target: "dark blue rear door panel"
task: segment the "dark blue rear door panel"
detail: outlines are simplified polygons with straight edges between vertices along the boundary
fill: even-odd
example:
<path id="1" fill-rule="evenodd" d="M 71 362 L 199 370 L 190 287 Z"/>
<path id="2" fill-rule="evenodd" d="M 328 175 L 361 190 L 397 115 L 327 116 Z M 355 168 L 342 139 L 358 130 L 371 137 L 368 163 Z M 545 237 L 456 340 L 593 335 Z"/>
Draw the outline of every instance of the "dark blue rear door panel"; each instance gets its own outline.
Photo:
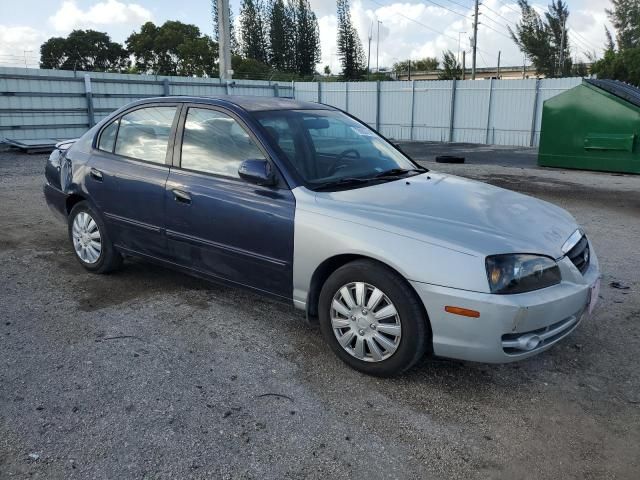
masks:
<path id="1" fill-rule="evenodd" d="M 169 253 L 173 261 L 207 274 L 285 298 L 292 298 L 292 271 L 295 201 L 291 190 L 253 185 L 237 179 L 224 178 L 172 168 L 167 181 L 165 193 L 166 221 L 166 231 Z M 187 193 L 191 199 L 190 204 L 175 196 L 174 190 Z"/>
<path id="2" fill-rule="evenodd" d="M 95 150 L 87 166 L 100 172 L 102 179 L 98 180 L 90 174 L 85 179 L 86 187 L 91 197 L 105 217 L 109 227 L 109 232 L 115 245 L 127 248 L 143 254 L 161 257 L 165 256 L 167 247 L 163 229 L 165 221 L 165 186 L 169 171 L 168 165 L 146 163 Z"/>

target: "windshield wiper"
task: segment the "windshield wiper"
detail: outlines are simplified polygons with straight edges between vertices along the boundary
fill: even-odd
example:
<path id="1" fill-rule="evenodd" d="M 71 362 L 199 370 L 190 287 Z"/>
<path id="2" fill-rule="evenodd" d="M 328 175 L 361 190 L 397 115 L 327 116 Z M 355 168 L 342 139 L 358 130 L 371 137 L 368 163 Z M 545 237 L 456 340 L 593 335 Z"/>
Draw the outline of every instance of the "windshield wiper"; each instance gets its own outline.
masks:
<path id="1" fill-rule="evenodd" d="M 427 169 L 421 167 L 419 168 L 404 169 L 402 168 L 394 168 L 386 171 L 380 172 L 370 178 L 378 178 L 397 177 L 406 175 L 410 173 L 424 173 L 428 171 Z"/>
<path id="2" fill-rule="evenodd" d="M 313 186 L 313 190 L 318 191 L 330 188 L 358 185 L 369 182 L 373 179 L 370 177 L 362 178 L 364 177 L 347 177 L 343 178 L 318 184 Z"/>
<path id="3" fill-rule="evenodd" d="M 347 177 L 318 184 L 312 188 L 316 191 L 332 188 L 353 186 L 371 182 L 382 181 L 388 181 L 397 179 L 405 176 L 408 174 L 413 173 L 417 174 L 427 172 L 427 169 L 421 167 L 419 168 L 413 168 L 409 169 L 397 168 L 392 169 L 378 173 L 372 176 L 362 177 Z"/>

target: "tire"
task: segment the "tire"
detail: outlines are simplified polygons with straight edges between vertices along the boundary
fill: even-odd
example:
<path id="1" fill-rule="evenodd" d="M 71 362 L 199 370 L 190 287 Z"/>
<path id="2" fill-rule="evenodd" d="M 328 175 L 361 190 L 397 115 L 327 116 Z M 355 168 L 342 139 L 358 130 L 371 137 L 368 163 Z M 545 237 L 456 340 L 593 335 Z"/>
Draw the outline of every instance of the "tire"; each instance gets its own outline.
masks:
<path id="1" fill-rule="evenodd" d="M 442 163 L 459 164 L 465 163 L 465 157 L 456 156 L 448 155 L 443 155 L 439 156 L 436 156 L 434 160 L 438 163 Z"/>
<path id="2" fill-rule="evenodd" d="M 123 260 L 121 254 L 115 250 L 109 236 L 102 218 L 94 208 L 86 201 L 81 201 L 74 206 L 68 217 L 68 233 L 71 245 L 77 259 L 82 266 L 90 272 L 103 274 L 116 270 L 121 266 Z"/>
<path id="3" fill-rule="evenodd" d="M 319 301 L 319 316 L 320 328 L 324 338 L 338 357 L 351 367 L 364 373 L 377 376 L 393 376 L 405 372 L 424 356 L 430 342 L 430 327 L 422 303 L 405 279 L 392 270 L 378 263 L 367 260 L 356 260 L 337 269 L 327 280 L 321 290 Z M 345 293 L 345 286 L 354 305 L 349 309 L 349 297 Z M 339 341 L 348 343 L 344 348 Z"/>

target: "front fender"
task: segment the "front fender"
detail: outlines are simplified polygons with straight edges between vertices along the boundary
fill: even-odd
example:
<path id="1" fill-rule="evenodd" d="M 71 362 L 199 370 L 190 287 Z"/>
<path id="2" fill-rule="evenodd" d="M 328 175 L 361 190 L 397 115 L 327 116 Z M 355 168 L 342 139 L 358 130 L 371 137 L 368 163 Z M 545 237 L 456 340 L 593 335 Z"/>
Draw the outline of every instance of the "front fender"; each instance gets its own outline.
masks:
<path id="1" fill-rule="evenodd" d="M 329 212 L 321 212 L 314 209 L 313 203 L 307 203 L 306 195 L 296 195 L 293 280 L 293 300 L 297 308 L 305 308 L 313 274 L 324 261 L 337 255 L 357 255 L 371 258 L 381 262 L 394 269 L 408 280 L 478 292 L 488 292 L 484 257 L 454 250 L 390 232 L 332 217 Z"/>

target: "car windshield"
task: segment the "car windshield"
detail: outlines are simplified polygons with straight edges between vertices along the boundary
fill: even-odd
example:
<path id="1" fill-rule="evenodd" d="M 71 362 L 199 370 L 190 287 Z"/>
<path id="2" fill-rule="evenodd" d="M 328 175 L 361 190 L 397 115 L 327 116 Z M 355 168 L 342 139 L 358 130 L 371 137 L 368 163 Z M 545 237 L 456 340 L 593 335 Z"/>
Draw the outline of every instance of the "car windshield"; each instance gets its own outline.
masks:
<path id="1" fill-rule="evenodd" d="M 273 142 L 277 144 L 300 175 L 311 188 L 321 188 L 329 186 L 349 187 L 374 182 L 387 181 L 423 171 L 386 141 L 369 128 L 341 112 L 328 110 L 286 110 L 258 112 L 254 115 L 266 130 Z"/>

